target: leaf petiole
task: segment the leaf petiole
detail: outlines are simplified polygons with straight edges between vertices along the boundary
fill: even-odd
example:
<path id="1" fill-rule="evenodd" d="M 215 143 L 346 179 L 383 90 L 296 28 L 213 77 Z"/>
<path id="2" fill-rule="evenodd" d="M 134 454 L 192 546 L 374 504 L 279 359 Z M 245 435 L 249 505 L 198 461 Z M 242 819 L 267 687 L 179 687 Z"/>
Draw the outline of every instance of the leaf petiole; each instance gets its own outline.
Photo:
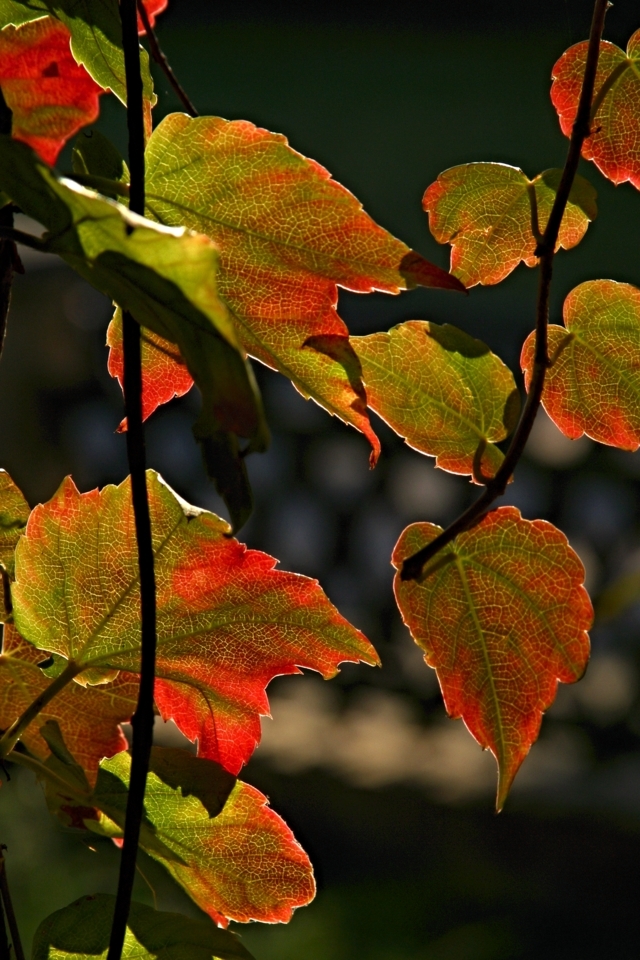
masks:
<path id="1" fill-rule="evenodd" d="M 81 673 L 84 667 L 70 660 L 64 669 L 26 709 L 22 714 L 5 732 L 0 740 L 0 759 L 4 759 L 13 749 L 24 732 L 31 723 L 65 686 Z"/>

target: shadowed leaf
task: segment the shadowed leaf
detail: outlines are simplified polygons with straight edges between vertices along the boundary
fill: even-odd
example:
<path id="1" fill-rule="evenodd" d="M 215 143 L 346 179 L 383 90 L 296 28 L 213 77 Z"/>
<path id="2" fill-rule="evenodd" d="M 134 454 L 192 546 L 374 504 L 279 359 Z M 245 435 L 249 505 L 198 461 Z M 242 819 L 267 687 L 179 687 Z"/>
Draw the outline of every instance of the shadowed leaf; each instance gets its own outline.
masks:
<path id="1" fill-rule="evenodd" d="M 164 719 L 173 718 L 189 739 L 198 739 L 199 752 L 235 774 L 251 754 L 260 736 L 259 715 L 269 712 L 265 687 L 275 675 L 298 672 L 299 667 L 309 667 L 331 678 L 343 660 L 377 663 L 377 654 L 363 635 L 342 618 L 314 580 L 273 569 L 276 561 L 229 538 L 229 526 L 213 514 L 190 506 L 180 499 L 150 470 L 148 480 L 158 594 L 158 643 L 155 697 Z M 80 495 L 69 478 L 50 502 L 34 509 L 17 552 L 13 615 L 22 634 L 36 646 L 82 664 L 86 669 L 139 671 L 140 647 L 138 572 L 129 482 Z M 108 696 L 109 684 L 96 688 Z"/>
<path id="2" fill-rule="evenodd" d="M 546 374 L 542 402 L 549 416 L 566 436 L 576 439 L 585 434 L 597 441 L 628 450 L 636 450 L 640 445 L 640 371 L 638 360 L 640 353 L 640 290 L 632 285 L 606 280 L 595 280 L 580 284 L 566 298 L 563 311 L 565 326 L 549 325 L 549 355 L 553 362 Z M 527 387 L 530 382 L 534 359 L 535 339 L 532 333 L 523 346 L 521 361 Z"/>
<path id="3" fill-rule="evenodd" d="M 183 796 L 197 796 L 211 817 L 217 816 L 223 808 L 236 782 L 236 778 L 217 763 L 202 757 L 195 757 L 184 749 L 161 747 L 152 747 L 150 768 L 161 781 L 175 790 L 180 789 Z"/>
<path id="4" fill-rule="evenodd" d="M 519 399 L 512 373 L 484 344 L 452 326 L 420 321 L 408 321 L 392 328 L 389 332 L 351 338 L 351 342 L 361 362 L 369 406 L 415 449 L 436 457 L 436 465 L 453 473 L 472 474 L 480 469 L 485 476 L 494 475 L 504 456 L 494 444 L 506 437 L 516 424 L 519 410 Z"/>
<path id="5" fill-rule="evenodd" d="M 130 175 L 127 165 L 120 153 L 108 138 L 95 129 L 88 129 L 80 132 L 74 144 L 72 155 L 72 161 L 73 173 L 81 175 L 91 175 L 118 183 L 129 184 L 130 180 Z"/>
<path id="6" fill-rule="evenodd" d="M 438 243 L 451 243 L 451 271 L 469 287 L 478 284 L 496 284 L 510 274 L 522 260 L 529 268 L 538 264 L 535 252 L 538 241 L 546 226 L 560 180 L 561 170 L 546 170 L 530 181 L 520 168 L 498 163 L 472 163 L 451 168 L 443 172 L 424 194 L 423 207 L 429 215 L 430 230 Z M 586 232 L 589 222 L 597 217 L 596 192 L 584 178 L 576 176 L 562 222 L 556 247 L 568 249 L 578 244 Z"/>
<path id="7" fill-rule="evenodd" d="M 640 29 L 629 40 L 626 53 L 612 42 L 601 41 L 591 120 L 591 135 L 585 139 L 582 150 L 585 159 L 593 161 L 602 173 L 616 184 L 629 181 L 640 190 Z M 552 71 L 551 99 L 559 117 L 562 132 L 569 138 L 576 116 L 587 56 L 588 42 L 581 42 L 569 48 L 557 62 Z"/>
<path id="8" fill-rule="evenodd" d="M 14 554 L 16 545 L 26 526 L 30 510 L 29 506 L 22 493 L 5 470 L 0 469 L 0 562 L 12 578 L 14 571 Z"/>
<path id="9" fill-rule="evenodd" d="M 555 697 L 557 682 L 573 683 L 583 675 L 589 655 L 588 631 L 594 614 L 583 583 L 585 570 L 563 534 L 546 521 L 525 521 L 514 507 L 500 507 L 453 541 L 427 567 L 420 582 L 395 579 L 394 590 L 403 619 L 417 644 L 424 650 L 426 663 L 436 669 L 449 716 L 462 718 L 473 736 L 496 757 L 499 773 L 496 809 L 501 810 L 516 773 L 539 732 L 542 716 Z M 406 527 L 397 544 L 391 561 L 398 571 L 405 560 L 435 538 L 442 529 L 428 522 Z"/>

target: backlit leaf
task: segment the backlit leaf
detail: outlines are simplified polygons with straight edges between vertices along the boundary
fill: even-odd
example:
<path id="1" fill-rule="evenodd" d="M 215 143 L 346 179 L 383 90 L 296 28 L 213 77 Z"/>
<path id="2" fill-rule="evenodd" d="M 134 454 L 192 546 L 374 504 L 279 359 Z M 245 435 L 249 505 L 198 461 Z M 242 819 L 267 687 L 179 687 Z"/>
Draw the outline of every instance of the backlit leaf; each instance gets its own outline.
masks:
<path id="1" fill-rule="evenodd" d="M 81 127 L 96 120 L 99 112 L 99 97 L 103 92 L 82 66 L 78 65 L 72 56 L 69 45 L 69 30 L 57 20 L 47 17 L 20 27 L 8 26 L 0 32 L 0 86 L 6 102 L 13 113 L 12 124 L 12 136 L 30 144 L 47 163 L 54 164 L 65 142 Z"/>
<path id="2" fill-rule="evenodd" d="M 138 678 L 122 673 L 108 686 L 84 686 L 72 681 L 49 703 L 25 732 L 22 741 L 33 754 L 44 759 L 50 751 L 39 727 L 52 719 L 58 723 L 67 747 L 82 766 L 91 782 L 95 781 L 100 760 L 127 748 L 127 743 L 119 724 L 128 721 L 135 709 L 138 693 Z M 3 650 L 0 656 L 0 729 L 7 729 L 51 682 L 37 664 L 46 660 L 47 655 L 23 639 L 13 625 L 5 624 Z"/>
<path id="3" fill-rule="evenodd" d="M 0 27 L 11 25 L 16 26 L 38 20 L 47 15 L 59 20 L 70 32 L 71 53 L 79 65 L 83 66 L 101 88 L 112 91 L 122 102 L 126 104 L 126 83 L 118 0 L 0 0 Z M 148 53 L 141 48 L 141 68 L 145 100 L 150 107 L 155 103 Z"/>
<path id="4" fill-rule="evenodd" d="M 216 927 L 209 922 L 175 913 L 157 911 L 148 906 L 132 901 L 122 955 L 124 960 L 175 960 L 179 957 L 187 957 L 191 960 L 251 960 L 251 956 L 234 934 Z M 55 911 L 40 924 L 35 934 L 32 951 L 32 960 L 87 960 L 91 958 L 106 958 L 116 897 L 105 894 L 96 894 L 80 898 L 65 908 Z"/>
<path id="5" fill-rule="evenodd" d="M 238 780 L 222 811 L 212 819 L 196 796 L 186 797 L 161 781 L 155 773 L 149 773 L 145 796 L 145 813 L 163 847 L 177 855 L 168 860 L 155 848 L 147 848 L 143 837 L 141 844 L 151 856 L 160 861 L 200 908 L 222 926 L 230 920 L 240 921 L 287 922 L 296 907 L 307 904 L 315 894 L 313 871 L 308 858 L 283 820 L 267 806 L 267 798 L 250 785 Z M 121 837 L 127 794 L 122 787 L 128 787 L 130 759 L 126 752 L 102 763 L 94 800 L 100 809 L 104 803 L 113 813 L 119 806 L 117 820 L 86 821 L 90 829 L 116 838 Z"/>
<path id="6" fill-rule="evenodd" d="M 636 450 L 640 444 L 640 290 L 632 285 L 606 280 L 595 280 L 580 284 L 566 298 L 563 310 L 564 326 L 549 325 L 549 353 L 553 365 L 547 370 L 542 400 L 545 410 L 563 433 L 574 440 L 585 434 L 598 441 L 628 450 Z M 521 361 L 527 386 L 531 379 L 536 339 L 532 333 L 523 346 Z"/>
<path id="7" fill-rule="evenodd" d="M 158 594 L 158 650 L 155 698 L 164 719 L 172 718 L 191 740 L 198 738 L 199 752 L 236 773 L 252 752 L 260 736 L 259 715 L 269 712 L 265 688 L 274 675 L 298 672 L 298 667 L 309 667 L 330 678 L 343 660 L 377 663 L 377 655 L 364 636 L 339 615 L 314 580 L 273 569 L 276 561 L 229 538 L 229 526 L 217 516 L 184 503 L 150 470 L 148 480 Z M 21 633 L 36 646 L 76 661 L 88 669 L 138 671 L 140 650 L 138 574 L 129 482 L 80 495 L 69 478 L 49 503 L 35 507 L 16 553 L 16 581 L 13 592 L 14 616 Z"/>
<path id="8" fill-rule="evenodd" d="M 0 176 L 4 189 L 23 211 L 49 229 L 39 248 L 59 255 L 90 283 L 132 313 L 138 323 L 177 345 L 203 395 L 202 409 L 194 429 L 220 493 L 225 496 L 236 527 L 246 520 L 250 507 L 246 486 L 239 498 L 237 481 L 246 478 L 244 463 L 238 453 L 238 436 L 250 439 L 250 449 L 264 449 L 269 437 L 255 380 L 225 305 L 219 299 L 216 284 L 219 251 L 208 237 L 157 225 L 131 213 L 124 207 L 68 181 L 60 180 L 23 145 L 4 137 L 0 139 Z"/>
<path id="9" fill-rule="evenodd" d="M 430 230 L 438 243 L 451 243 L 451 271 L 467 286 L 498 283 L 511 273 L 522 260 L 530 268 L 538 264 L 535 252 L 539 237 L 545 229 L 560 180 L 561 170 L 546 170 L 530 181 L 520 168 L 498 163 L 472 163 L 451 168 L 443 172 L 424 194 L 423 207 L 429 215 Z M 576 176 L 562 222 L 556 247 L 568 249 L 578 244 L 586 232 L 589 222 L 597 216 L 596 192 L 584 178 Z M 537 220 L 537 237 L 534 229 Z"/>
<path id="10" fill-rule="evenodd" d="M 584 672 L 589 654 L 588 630 L 593 616 L 590 600 L 583 586 L 584 568 L 563 534 L 546 521 L 525 521 L 515 507 L 496 508 L 471 530 L 462 533 L 428 564 L 420 581 L 402 581 L 397 573 L 394 588 L 400 612 L 416 643 L 424 650 L 426 662 L 437 671 L 447 710 L 452 718 L 460 717 L 483 748 L 489 748 L 496 758 L 499 770 L 497 809 L 502 808 L 515 774 L 537 737 L 543 713 L 554 700 L 558 681 L 569 683 L 578 680 Z M 442 531 L 439 526 L 422 522 L 406 528 L 394 549 L 393 564 L 399 570 L 403 561 L 431 541 Z"/>
<path id="11" fill-rule="evenodd" d="M 369 406 L 415 449 L 436 457 L 436 465 L 453 473 L 472 474 L 480 469 L 484 475 L 494 475 L 504 456 L 494 444 L 507 436 L 515 425 L 519 411 L 519 399 L 512 373 L 486 345 L 453 326 L 420 321 L 408 321 L 392 328 L 388 332 L 350 339 L 361 362 Z"/>
<path id="12" fill-rule="evenodd" d="M 88 129 L 80 132 L 74 144 L 72 155 L 72 165 L 74 174 L 90 175 L 118 183 L 129 184 L 130 180 L 130 175 L 127 165 L 120 153 L 108 138 L 95 129 Z"/>
<path id="13" fill-rule="evenodd" d="M 242 343 L 249 354 L 289 377 L 300 392 L 367 435 L 376 458 L 380 445 L 369 424 L 359 363 L 348 341 L 348 330 L 336 312 L 337 285 L 360 292 L 380 290 L 392 293 L 418 285 L 461 289 L 459 282 L 412 251 L 373 222 L 353 195 L 332 179 L 325 169 L 293 150 L 283 136 L 263 130 L 246 121 L 231 122 L 215 117 L 192 119 L 183 114 L 169 114 L 154 131 L 147 150 L 147 214 L 170 226 L 183 224 L 211 236 L 221 247 L 220 292 L 230 309 Z"/>
<path id="14" fill-rule="evenodd" d="M 6 471 L 0 469 L 0 562 L 12 577 L 14 570 L 14 554 L 16 545 L 25 528 L 29 516 L 30 508 L 23 495 Z"/>
<path id="15" fill-rule="evenodd" d="M 629 40 L 626 53 L 612 42 L 601 41 L 591 120 L 591 135 L 585 139 L 581 154 L 588 160 L 592 160 L 603 174 L 616 184 L 629 181 L 640 190 L 640 29 Z M 558 113 L 562 132 L 569 138 L 577 111 L 587 56 L 588 42 L 581 42 L 569 48 L 554 66 L 552 76 L 551 99 Z"/>
<path id="16" fill-rule="evenodd" d="M 150 25 L 153 29 L 155 25 L 155 20 L 157 15 L 165 10 L 168 4 L 168 0 L 143 0 L 149 19 Z M 143 35 L 146 32 L 139 14 L 138 15 L 138 26 L 139 34 Z"/>

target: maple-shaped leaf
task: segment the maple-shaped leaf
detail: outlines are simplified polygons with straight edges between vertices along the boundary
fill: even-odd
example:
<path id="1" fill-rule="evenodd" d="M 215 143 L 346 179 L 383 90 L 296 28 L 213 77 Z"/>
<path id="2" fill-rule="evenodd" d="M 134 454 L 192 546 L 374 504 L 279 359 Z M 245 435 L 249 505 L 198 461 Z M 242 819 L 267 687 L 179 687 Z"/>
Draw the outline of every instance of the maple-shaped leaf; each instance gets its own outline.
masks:
<path id="1" fill-rule="evenodd" d="M 135 709 L 138 695 L 138 678 L 121 672 L 108 686 L 84 686 L 75 682 L 68 684 L 39 714 L 37 720 L 26 729 L 21 741 L 34 755 L 42 757 L 48 755 L 48 747 L 40 731 L 42 724 L 52 720 L 56 721 L 64 736 L 65 742 L 85 771 L 89 780 L 95 782 L 100 760 L 126 749 L 127 743 L 119 724 L 128 721 Z M 0 657 L 0 729 L 7 729 L 38 696 L 50 685 L 51 681 L 38 664 L 46 660 L 46 655 L 22 638 L 14 626 L 5 623 L 3 647 Z"/>
<path id="2" fill-rule="evenodd" d="M 422 205 L 429 216 L 429 228 L 438 243 L 451 243 L 451 270 L 467 287 L 479 284 L 496 284 L 510 274 L 522 260 L 530 268 L 537 264 L 536 247 L 545 228 L 554 202 L 562 171 L 557 169 L 546 170 L 531 181 L 519 168 L 499 163 L 471 163 L 446 169 L 425 192 Z M 574 247 L 583 237 L 589 224 L 597 215 L 596 192 L 586 179 L 576 175 L 560 229 L 556 249 Z"/>
<path id="3" fill-rule="evenodd" d="M 86 280 L 133 314 L 138 323 L 177 345 L 203 395 L 202 410 L 194 428 L 210 472 L 227 503 L 236 527 L 245 521 L 252 508 L 244 459 L 239 454 L 238 437 L 250 439 L 249 451 L 266 448 L 268 432 L 255 379 L 228 312 L 218 295 L 216 280 L 219 259 L 217 248 L 207 236 L 162 226 L 130 213 L 126 208 L 72 182 L 58 179 L 25 145 L 0 136 L 0 178 L 4 189 L 24 212 L 49 229 L 44 239 L 33 243 L 41 250 L 58 254 Z"/>
<path id="4" fill-rule="evenodd" d="M 122 955 L 123 960 L 168 960 L 179 957 L 187 957 L 191 960 L 252 960 L 251 956 L 234 933 L 215 926 L 209 921 L 180 914 L 155 910 L 148 906 L 131 901 Z M 35 933 L 31 956 L 33 960 L 85 960 L 105 956 L 108 950 L 115 903 L 115 896 L 99 893 L 80 898 L 66 907 L 56 911 L 41 922 Z"/>
<path id="5" fill-rule="evenodd" d="M 158 641 L 155 698 L 164 719 L 172 718 L 190 739 L 198 739 L 199 752 L 236 773 L 251 754 L 260 737 L 259 715 L 269 712 L 265 687 L 275 675 L 299 672 L 300 667 L 311 668 L 330 678 L 342 661 L 379 662 L 376 653 L 365 637 L 341 616 L 314 580 L 274 569 L 275 559 L 246 547 L 230 537 L 228 524 L 213 514 L 185 504 L 152 470 L 147 475 L 153 536 L 157 590 Z M 69 478 L 49 502 L 34 509 L 16 552 L 16 582 L 13 588 L 14 617 L 21 634 L 38 648 L 56 653 L 88 669 L 139 671 L 140 647 L 138 565 L 129 481 L 81 495 Z"/>
<path id="6" fill-rule="evenodd" d="M 502 453 L 494 444 L 507 436 L 516 424 L 521 404 L 512 373 L 486 345 L 453 326 L 423 321 L 407 321 L 385 332 L 350 339 L 361 362 L 369 407 L 373 410 L 415 449 L 436 457 L 436 466 L 455 473 L 493 476 L 503 460 Z"/>
<path id="7" fill-rule="evenodd" d="M 548 329 L 548 349 L 552 362 L 546 373 L 542 401 L 546 411 L 562 432 L 573 440 L 584 434 L 600 442 L 629 450 L 636 450 L 640 445 L 640 368 L 637 360 L 640 355 L 640 289 L 629 284 L 606 280 L 595 280 L 580 284 L 566 298 L 563 310 L 564 326 L 550 325 Z M 531 333 L 523 346 L 521 362 L 527 388 L 531 379 L 535 349 L 535 334 Z"/>
<path id="8" fill-rule="evenodd" d="M 418 285 L 462 289 L 458 280 L 431 264 L 376 224 L 363 210 L 359 201 L 318 164 L 294 151 L 283 136 L 263 130 L 246 121 L 229 121 L 213 117 L 192 119 L 180 113 L 167 116 L 151 135 L 146 154 L 148 215 L 168 225 L 182 224 L 211 236 L 220 246 L 220 291 L 233 316 L 241 342 L 250 355 L 289 377 L 305 398 L 311 397 L 330 412 L 363 432 L 371 442 L 375 461 L 380 445 L 369 423 L 360 366 L 348 340 L 348 330 L 336 311 L 338 285 L 361 293 L 379 290 L 393 293 Z"/>
<path id="9" fill-rule="evenodd" d="M 77 64 L 70 51 L 68 29 L 56 19 L 47 17 L 17 28 L 10 25 L 0 32 L 0 86 L 8 107 L 12 110 L 12 136 L 32 146 L 43 160 L 50 164 L 55 162 L 62 147 L 80 128 L 94 121 L 99 114 L 99 97 L 103 92 L 82 66 Z"/>
<path id="10" fill-rule="evenodd" d="M 62 23 L 69 30 L 71 52 L 77 64 L 83 67 L 102 89 L 111 91 L 126 105 L 126 80 L 118 0 L 0 0 L 0 29 L 10 25 L 17 27 L 30 22 L 37 21 L 48 15 Z M 149 58 L 146 50 L 140 49 L 144 101 L 148 122 L 150 118 L 150 109 L 156 102 L 149 66 Z"/>
<path id="11" fill-rule="evenodd" d="M 629 40 L 626 53 L 613 43 L 601 40 L 590 121 L 591 133 L 584 141 L 581 154 L 588 160 L 592 160 L 603 174 L 617 185 L 628 180 L 640 190 L 640 29 Z M 552 71 L 551 99 L 559 117 L 562 132 L 570 138 L 577 111 L 587 58 L 588 42 L 581 42 L 569 48 L 557 62 Z"/>
<path id="12" fill-rule="evenodd" d="M 564 535 L 547 521 L 525 521 L 515 507 L 499 507 L 470 530 L 462 533 L 427 565 L 419 581 L 403 581 L 397 573 L 394 586 L 398 608 L 416 643 L 424 650 L 426 663 L 436 670 L 449 716 L 462 719 L 481 746 L 492 750 L 499 767 L 497 810 L 501 809 L 517 771 L 538 734 L 543 713 L 554 700 L 558 681 L 569 683 L 581 678 L 589 657 L 588 631 L 594 614 L 584 583 L 584 568 Z M 395 548 L 392 561 L 398 571 L 404 561 L 442 533 L 441 528 L 427 522 L 406 527 Z"/>
<path id="13" fill-rule="evenodd" d="M 14 568 L 14 554 L 16 545 L 26 526 L 30 510 L 29 506 L 22 493 L 5 470 L 0 469 L 0 562 L 10 576 L 13 576 Z"/>

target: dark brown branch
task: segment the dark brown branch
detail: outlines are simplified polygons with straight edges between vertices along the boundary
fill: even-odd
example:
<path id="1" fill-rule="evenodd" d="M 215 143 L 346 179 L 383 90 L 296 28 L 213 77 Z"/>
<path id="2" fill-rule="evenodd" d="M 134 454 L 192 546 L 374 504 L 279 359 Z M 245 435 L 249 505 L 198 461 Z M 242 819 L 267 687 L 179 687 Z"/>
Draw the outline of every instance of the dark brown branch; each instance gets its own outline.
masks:
<path id="1" fill-rule="evenodd" d="M 107 960 L 120 960 L 122 952 L 135 877 L 140 828 L 153 734 L 156 643 L 156 590 L 149 504 L 146 480 L 144 435 L 142 421 L 141 335 L 139 325 L 126 310 L 123 317 L 124 372 L 125 413 L 127 418 L 127 452 L 129 464 L 140 577 L 141 630 L 141 670 L 138 702 L 132 719 L 133 737 L 131 771 L 119 879 Z M 143 91 L 140 67 L 140 48 L 138 38 L 136 0 L 120 0 L 120 5 L 127 88 L 127 113 L 129 136 L 130 208 L 134 213 L 144 214 L 145 200 L 145 185 Z"/>
<path id="2" fill-rule="evenodd" d="M 0 242 L 0 356 L 1 356 L 4 344 L 7 320 L 10 306 L 13 278 L 15 273 L 23 273 L 24 269 L 20 260 L 15 243 L 12 239 L 2 238 Z M 12 127 L 12 110 L 7 106 L 0 88 L 0 135 L 10 135 Z M 11 204 L 7 204 L 0 211 L 0 227 L 13 229 L 13 208 Z"/>
<path id="3" fill-rule="evenodd" d="M 5 915 L 11 937 L 15 960 L 26 960 L 22 946 L 18 927 L 12 903 L 7 879 L 4 852 L 7 849 L 5 844 L 0 844 L 0 894 Z"/>
<path id="4" fill-rule="evenodd" d="M 198 112 L 178 80 L 165 55 L 161 48 L 145 7 L 142 0 L 138 0 L 137 5 L 138 11 L 146 32 L 152 57 L 165 74 L 174 91 L 190 116 L 194 118 L 199 116 Z"/>
<path id="5" fill-rule="evenodd" d="M 588 53 L 578 108 L 572 131 L 567 157 L 554 203 L 544 232 L 536 250 L 539 261 L 539 277 L 536 316 L 536 334 L 534 364 L 527 398 L 520 420 L 501 466 L 478 499 L 431 543 L 404 561 L 400 576 L 404 580 L 420 579 L 427 563 L 459 534 L 478 523 L 496 499 L 504 494 L 508 483 L 523 452 L 534 422 L 541 400 L 546 372 L 549 365 L 547 336 L 549 311 L 549 295 L 555 251 L 560 227 L 579 163 L 583 142 L 590 133 L 590 116 L 601 40 L 606 13 L 609 6 L 608 0 L 596 0 L 590 34 Z"/>

